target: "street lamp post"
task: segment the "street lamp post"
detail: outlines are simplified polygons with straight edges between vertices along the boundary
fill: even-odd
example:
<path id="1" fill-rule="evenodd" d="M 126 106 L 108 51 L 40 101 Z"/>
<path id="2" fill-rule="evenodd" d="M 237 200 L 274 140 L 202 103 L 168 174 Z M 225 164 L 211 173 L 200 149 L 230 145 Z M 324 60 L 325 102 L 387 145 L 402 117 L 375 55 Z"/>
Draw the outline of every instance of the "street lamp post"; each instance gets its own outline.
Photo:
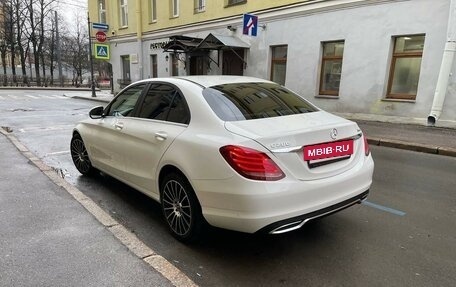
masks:
<path id="1" fill-rule="evenodd" d="M 56 48 L 58 65 L 59 79 L 60 86 L 64 87 L 63 78 L 62 66 L 61 57 L 60 38 L 59 33 L 58 22 L 57 11 L 53 11 L 55 12 L 55 18 L 56 36 Z"/>
<path id="2" fill-rule="evenodd" d="M 92 49 L 91 30 L 91 24 L 89 15 L 89 11 L 87 14 L 88 24 L 89 46 L 89 56 L 90 62 L 91 80 L 91 85 L 92 97 L 96 97 L 95 88 L 94 76 L 93 65 Z"/>

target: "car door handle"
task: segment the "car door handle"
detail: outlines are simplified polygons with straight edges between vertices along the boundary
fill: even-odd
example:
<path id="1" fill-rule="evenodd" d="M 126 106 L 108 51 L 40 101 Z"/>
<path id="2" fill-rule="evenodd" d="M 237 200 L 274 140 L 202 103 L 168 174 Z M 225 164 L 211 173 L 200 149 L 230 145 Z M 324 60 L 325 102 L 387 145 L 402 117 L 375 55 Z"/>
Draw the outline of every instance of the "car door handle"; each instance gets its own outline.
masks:
<path id="1" fill-rule="evenodd" d="M 166 132 L 156 132 L 155 134 L 155 138 L 160 141 L 162 141 L 166 140 L 168 135 L 167 134 Z"/>
<path id="2" fill-rule="evenodd" d="M 120 122 L 116 122 L 118 123 L 115 123 L 115 128 L 119 130 L 122 130 L 124 126 L 124 124 Z"/>

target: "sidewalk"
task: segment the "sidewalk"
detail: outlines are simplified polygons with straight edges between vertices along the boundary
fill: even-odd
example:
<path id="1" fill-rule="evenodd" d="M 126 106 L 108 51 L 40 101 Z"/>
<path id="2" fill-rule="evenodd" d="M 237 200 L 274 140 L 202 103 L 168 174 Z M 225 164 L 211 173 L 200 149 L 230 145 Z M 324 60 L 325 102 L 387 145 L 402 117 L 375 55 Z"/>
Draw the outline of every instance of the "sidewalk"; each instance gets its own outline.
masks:
<path id="1" fill-rule="evenodd" d="M 171 282 L 147 263 L 147 259 L 139 257 L 131 251 L 132 247 L 122 243 L 110 228 L 103 225 L 82 206 L 74 197 L 76 193 L 70 195 L 64 183 L 57 185 L 55 180 L 51 180 L 54 171 L 48 169 L 24 147 L 13 138 L 0 133 L 0 149 L 2 153 L 0 163 L 0 286 L 174 286 Z M 153 253 L 148 258 L 154 260 L 163 258 Z M 113 222 L 111 228 L 120 230 L 121 226 Z M 17 146 L 12 146 L 11 141 Z M 87 199 L 89 206 L 91 201 Z"/>

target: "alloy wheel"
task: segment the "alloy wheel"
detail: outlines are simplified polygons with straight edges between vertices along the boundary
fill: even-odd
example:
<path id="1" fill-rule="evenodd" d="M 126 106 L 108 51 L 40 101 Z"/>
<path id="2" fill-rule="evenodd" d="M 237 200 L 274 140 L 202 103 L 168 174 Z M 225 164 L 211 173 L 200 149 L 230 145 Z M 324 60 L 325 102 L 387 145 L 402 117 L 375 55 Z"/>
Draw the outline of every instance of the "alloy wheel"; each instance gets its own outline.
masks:
<path id="1" fill-rule="evenodd" d="M 184 236 L 191 230 L 192 226 L 192 210 L 191 201 L 188 194 L 183 185 L 181 185 L 178 181 L 174 180 L 169 180 L 165 185 L 163 189 L 163 197 L 162 202 L 164 214 L 167 221 L 171 229 L 176 235 L 180 236 Z"/>
<path id="2" fill-rule="evenodd" d="M 82 140 L 79 136 L 74 136 L 71 142 L 71 155 L 74 163 L 77 169 L 83 174 L 89 174 L 92 170 L 92 166 L 85 146 L 83 141 Z"/>

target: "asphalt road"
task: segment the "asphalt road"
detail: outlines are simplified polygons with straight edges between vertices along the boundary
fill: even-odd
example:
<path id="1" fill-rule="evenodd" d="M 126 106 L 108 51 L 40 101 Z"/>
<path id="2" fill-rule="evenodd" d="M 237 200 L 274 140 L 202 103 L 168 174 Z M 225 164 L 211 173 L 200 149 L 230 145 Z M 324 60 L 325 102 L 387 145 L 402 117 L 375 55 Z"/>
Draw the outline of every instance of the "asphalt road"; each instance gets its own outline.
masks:
<path id="1" fill-rule="evenodd" d="M 136 191 L 107 176 L 101 175 L 94 178 L 81 177 L 72 165 L 69 153 L 69 144 L 72 128 L 75 122 L 86 117 L 88 110 L 97 103 L 65 97 L 57 92 L 30 91 L 25 93 L 20 91 L 0 91 L 0 125 L 12 128 L 17 138 L 44 161 L 57 170 L 71 183 L 75 185 L 150 246 L 184 272 L 200 286 L 453 286 L 456 280 L 456 198 L 453 194 L 456 190 L 456 158 L 378 147 L 371 147 L 376 165 L 371 193 L 366 203 L 311 223 L 296 232 L 273 236 L 255 236 L 215 229 L 209 230 L 206 240 L 198 244 L 187 246 L 176 241 L 167 232 L 158 204 Z"/>

